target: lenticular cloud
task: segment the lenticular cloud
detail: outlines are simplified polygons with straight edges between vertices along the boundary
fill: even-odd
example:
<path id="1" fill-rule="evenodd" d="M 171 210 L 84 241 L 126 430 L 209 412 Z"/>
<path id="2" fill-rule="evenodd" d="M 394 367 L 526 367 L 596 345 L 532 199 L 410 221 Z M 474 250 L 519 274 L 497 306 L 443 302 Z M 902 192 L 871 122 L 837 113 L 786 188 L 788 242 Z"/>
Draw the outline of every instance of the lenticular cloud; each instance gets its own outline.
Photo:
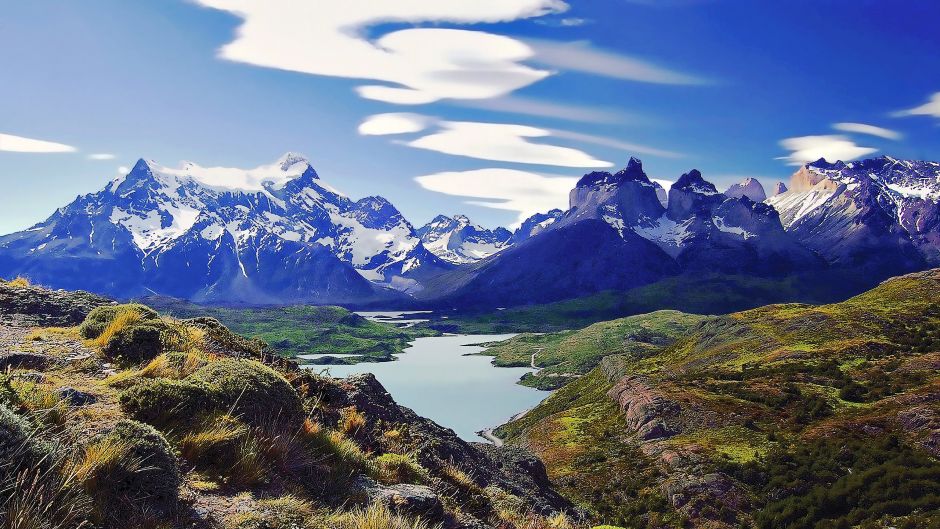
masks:
<path id="1" fill-rule="evenodd" d="M 261 66 L 328 76 L 379 81 L 389 84 L 370 84 L 356 88 L 362 97 L 397 104 L 423 104 L 445 99 L 483 99 L 501 96 L 550 76 L 550 71 L 533 68 L 521 63 L 535 54 L 530 46 L 516 39 L 484 32 L 461 29 L 416 27 L 392 31 L 375 40 L 368 38 L 367 29 L 381 23 L 441 23 L 464 24 L 505 22 L 565 11 L 568 5 L 559 0 L 410 0 L 377 3 L 373 0 L 349 0 L 341 3 L 286 0 L 251 2 L 244 0 L 195 0 L 204 6 L 229 12 L 243 19 L 235 39 L 219 51 L 224 59 Z"/>

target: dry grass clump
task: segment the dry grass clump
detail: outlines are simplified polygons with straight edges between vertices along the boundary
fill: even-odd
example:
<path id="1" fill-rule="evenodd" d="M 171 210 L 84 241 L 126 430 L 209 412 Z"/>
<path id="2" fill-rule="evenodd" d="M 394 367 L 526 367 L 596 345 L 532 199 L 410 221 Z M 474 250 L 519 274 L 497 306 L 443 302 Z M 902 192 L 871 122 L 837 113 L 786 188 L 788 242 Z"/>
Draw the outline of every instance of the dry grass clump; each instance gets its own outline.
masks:
<path id="1" fill-rule="evenodd" d="M 354 435 L 362 428 L 366 425 L 366 417 L 353 406 L 350 407 L 344 408 L 341 412 L 341 416 L 338 427 L 341 432 L 346 435 Z"/>
<path id="2" fill-rule="evenodd" d="M 19 406 L 27 413 L 46 425 L 60 427 L 65 424 L 70 412 L 69 406 L 48 386 L 34 382 L 20 379 L 14 379 L 10 381 L 10 386 L 16 394 Z"/>
<path id="3" fill-rule="evenodd" d="M 328 529 L 324 517 L 307 501 L 292 495 L 288 495 L 277 498 L 262 500 L 258 502 L 256 511 L 236 514 L 228 519 L 225 524 L 226 529 Z"/>
<path id="4" fill-rule="evenodd" d="M 364 508 L 357 508 L 341 514 L 335 515 L 330 518 L 331 527 L 338 529 L 434 529 L 441 528 L 440 524 L 432 525 L 418 518 L 414 519 L 407 518 L 393 512 L 383 504 L 376 503 Z"/>
<path id="5" fill-rule="evenodd" d="M 7 287 L 18 288 L 25 288 L 31 286 L 29 279 L 24 276 L 18 276 L 7 283 Z"/>
<path id="6" fill-rule="evenodd" d="M 28 469 L 19 473 L 13 482 L 0 491 L 0 529 L 92 529 L 88 518 L 90 502 L 77 485 L 73 473 L 61 473 L 57 470 L 44 471 L 37 469 Z"/>
<path id="7" fill-rule="evenodd" d="M 117 312 L 113 319 L 105 326 L 103 331 L 96 337 L 90 340 L 91 344 L 97 347 L 104 348 L 118 333 L 127 328 L 140 323 L 143 319 L 140 311 L 134 308 L 127 308 Z"/>
<path id="8" fill-rule="evenodd" d="M 413 453 L 405 455 L 392 453 L 387 453 L 381 455 L 375 459 L 377 467 L 379 481 L 383 483 L 390 484 L 406 483 L 413 484 L 426 484 L 430 478 L 428 471 L 420 465 Z"/>

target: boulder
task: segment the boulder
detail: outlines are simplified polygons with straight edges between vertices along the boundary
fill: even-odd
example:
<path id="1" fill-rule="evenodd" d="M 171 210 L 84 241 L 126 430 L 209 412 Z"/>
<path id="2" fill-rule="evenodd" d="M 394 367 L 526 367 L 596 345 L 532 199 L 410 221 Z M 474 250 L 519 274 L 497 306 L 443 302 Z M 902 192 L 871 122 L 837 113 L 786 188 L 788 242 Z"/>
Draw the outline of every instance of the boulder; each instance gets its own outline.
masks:
<path id="1" fill-rule="evenodd" d="M 380 503 L 385 505 L 395 512 L 404 515 L 415 517 L 434 522 L 441 521 L 444 515 L 444 509 L 441 500 L 433 490 L 426 486 L 409 484 L 381 485 L 368 478 L 361 478 L 357 483 L 357 487 L 362 495 L 367 499 L 368 503 Z"/>
<path id="2" fill-rule="evenodd" d="M 10 369 L 44 370 L 51 362 L 51 358 L 46 355 L 38 353 L 16 351 L 0 352 L 0 371 L 6 371 Z"/>
<path id="3" fill-rule="evenodd" d="M 73 407 L 78 407 L 90 405 L 97 402 L 97 398 L 93 394 L 81 391 L 71 387 L 63 387 L 55 390 L 55 395 Z"/>

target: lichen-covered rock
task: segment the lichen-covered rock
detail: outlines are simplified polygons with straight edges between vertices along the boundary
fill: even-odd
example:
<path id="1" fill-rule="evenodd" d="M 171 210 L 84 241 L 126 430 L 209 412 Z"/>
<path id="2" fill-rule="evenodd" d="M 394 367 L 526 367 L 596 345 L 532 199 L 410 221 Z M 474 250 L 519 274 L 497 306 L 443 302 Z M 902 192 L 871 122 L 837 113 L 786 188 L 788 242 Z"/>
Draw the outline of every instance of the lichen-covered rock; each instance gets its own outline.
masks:
<path id="1" fill-rule="evenodd" d="M 393 511 L 403 515 L 416 517 L 433 522 L 438 522 L 442 520 L 444 515 L 444 509 L 441 500 L 435 492 L 428 486 L 409 484 L 383 485 L 366 478 L 360 478 L 355 486 L 359 494 L 363 496 L 366 503 L 381 503 Z"/>
<path id="2" fill-rule="evenodd" d="M 78 390 L 71 387 L 63 387 L 55 390 L 54 394 L 60 399 L 71 406 L 77 407 L 86 406 L 97 402 L 96 396 L 90 393 Z"/>

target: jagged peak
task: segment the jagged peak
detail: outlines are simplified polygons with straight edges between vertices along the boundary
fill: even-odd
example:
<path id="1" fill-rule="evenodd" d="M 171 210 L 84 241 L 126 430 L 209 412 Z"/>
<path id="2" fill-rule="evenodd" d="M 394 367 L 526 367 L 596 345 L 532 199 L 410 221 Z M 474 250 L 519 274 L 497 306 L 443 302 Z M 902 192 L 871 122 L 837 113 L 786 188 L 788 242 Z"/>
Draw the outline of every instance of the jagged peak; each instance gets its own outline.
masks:
<path id="1" fill-rule="evenodd" d="M 312 167 L 308 158 L 304 154 L 288 151 L 276 160 L 275 164 L 279 165 L 282 171 L 287 171 L 296 164 L 304 164 L 309 167 Z"/>
<path id="2" fill-rule="evenodd" d="M 693 169 L 689 172 L 684 174 L 672 185 L 671 190 L 691 191 L 701 194 L 718 194 L 717 188 L 712 183 L 705 180 L 698 169 Z"/>
<path id="3" fill-rule="evenodd" d="M 606 171 L 594 171 L 586 174 L 577 182 L 577 187 L 584 187 L 608 184 L 619 185 L 623 183 L 632 181 L 650 184 L 650 180 L 643 170 L 641 160 L 635 157 L 631 157 L 628 162 L 625 168 L 613 174 Z"/>

